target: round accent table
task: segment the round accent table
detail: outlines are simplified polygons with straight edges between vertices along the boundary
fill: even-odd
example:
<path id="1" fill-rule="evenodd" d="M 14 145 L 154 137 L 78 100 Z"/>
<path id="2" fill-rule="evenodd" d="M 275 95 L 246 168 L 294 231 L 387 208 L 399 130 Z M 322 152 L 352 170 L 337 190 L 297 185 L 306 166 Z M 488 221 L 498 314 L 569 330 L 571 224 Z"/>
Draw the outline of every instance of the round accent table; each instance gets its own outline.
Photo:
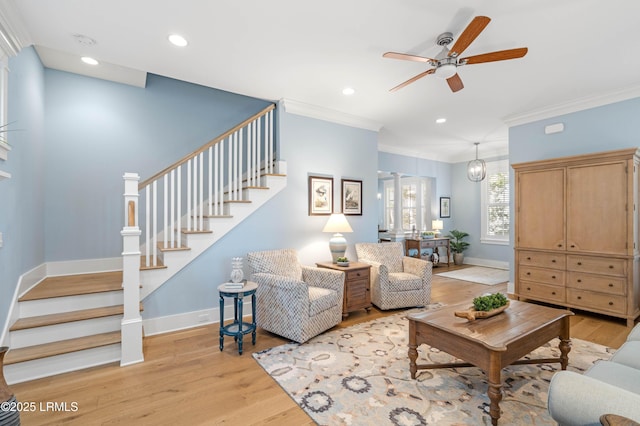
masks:
<path id="1" fill-rule="evenodd" d="M 243 287 L 239 288 L 227 288 L 226 284 L 221 284 L 218 288 L 220 300 L 220 340 L 219 347 L 221 352 L 223 350 L 224 336 L 233 336 L 238 346 L 240 356 L 243 352 L 243 337 L 245 334 L 252 333 L 252 344 L 255 345 L 256 339 L 256 298 L 255 294 L 258 286 L 256 282 L 246 281 Z M 234 297 L 234 313 L 233 322 L 224 326 L 224 297 Z M 242 321 L 243 315 L 243 298 L 251 295 L 252 318 L 250 323 Z"/>

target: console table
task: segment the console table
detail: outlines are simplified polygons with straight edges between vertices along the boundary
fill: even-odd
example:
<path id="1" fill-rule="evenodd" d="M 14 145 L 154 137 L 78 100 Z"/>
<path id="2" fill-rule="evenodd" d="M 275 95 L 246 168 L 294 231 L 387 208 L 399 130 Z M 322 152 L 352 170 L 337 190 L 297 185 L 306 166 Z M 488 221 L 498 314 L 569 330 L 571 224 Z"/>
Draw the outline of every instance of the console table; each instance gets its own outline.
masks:
<path id="1" fill-rule="evenodd" d="M 349 312 L 361 309 L 366 309 L 367 313 L 371 308 L 370 283 L 370 271 L 371 265 L 358 262 L 350 262 L 348 266 L 339 266 L 330 262 L 323 262 L 321 263 L 316 263 L 317 267 L 330 269 L 344 272 L 346 274 L 344 283 L 343 306 L 343 318 L 348 317 Z"/>
<path id="2" fill-rule="evenodd" d="M 419 239 L 413 238 L 405 239 L 405 251 L 408 257 L 409 249 L 416 249 L 418 253 L 414 257 L 421 258 L 425 260 L 429 260 L 428 256 L 422 256 L 422 249 L 429 248 L 434 249 L 432 250 L 437 251 L 439 247 L 446 247 L 447 252 L 446 261 L 447 267 L 451 266 L 450 265 L 450 238 L 428 238 L 430 239 L 423 238 Z M 438 262 L 441 263 L 446 263 L 444 262 Z"/>

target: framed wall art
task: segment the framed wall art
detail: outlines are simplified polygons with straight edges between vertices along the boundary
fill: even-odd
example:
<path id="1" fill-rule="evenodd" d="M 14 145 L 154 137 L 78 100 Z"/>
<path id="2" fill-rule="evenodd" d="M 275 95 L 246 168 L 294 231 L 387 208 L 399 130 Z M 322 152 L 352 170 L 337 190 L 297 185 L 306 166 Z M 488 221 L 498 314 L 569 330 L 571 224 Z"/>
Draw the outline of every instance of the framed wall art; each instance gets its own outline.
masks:
<path id="1" fill-rule="evenodd" d="M 450 197 L 440 197 L 440 217 L 443 218 L 450 218 Z"/>
<path id="2" fill-rule="evenodd" d="M 362 215 L 362 180 L 356 180 L 342 179 L 342 212 L 346 215 Z"/>
<path id="3" fill-rule="evenodd" d="M 309 176 L 309 187 L 308 191 L 309 205 L 309 215 L 330 215 L 333 211 L 333 178 L 317 176 Z"/>

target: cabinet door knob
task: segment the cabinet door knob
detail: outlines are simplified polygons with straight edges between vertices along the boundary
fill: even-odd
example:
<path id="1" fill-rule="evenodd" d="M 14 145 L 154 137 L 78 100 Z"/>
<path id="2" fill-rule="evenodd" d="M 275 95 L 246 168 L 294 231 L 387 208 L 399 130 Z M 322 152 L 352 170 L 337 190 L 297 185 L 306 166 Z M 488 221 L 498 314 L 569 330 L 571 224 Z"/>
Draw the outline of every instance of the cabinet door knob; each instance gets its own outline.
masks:
<path id="1" fill-rule="evenodd" d="M 556 276 L 554 275 L 553 274 L 552 279 L 556 279 Z"/>
<path id="2" fill-rule="evenodd" d="M 569 247 L 574 248 L 575 248 L 575 245 L 573 244 Z"/>
<path id="3" fill-rule="evenodd" d="M 552 259 L 551 263 L 552 261 L 552 263 L 556 263 L 556 259 Z"/>
<path id="4" fill-rule="evenodd" d="M 526 275 L 531 275 L 531 273 L 529 272 L 527 272 Z"/>
<path id="5" fill-rule="evenodd" d="M 582 262 L 577 262 L 577 265 L 580 266 L 582 265 Z"/>
<path id="6" fill-rule="evenodd" d="M 529 287 L 527 287 L 527 290 L 529 291 L 532 289 Z"/>
<path id="7" fill-rule="evenodd" d="M 614 269 L 614 266 L 613 265 L 609 265 L 609 266 L 610 269 Z"/>
<path id="8" fill-rule="evenodd" d="M 610 301 L 609 304 L 609 306 L 613 306 L 614 303 Z"/>
<path id="9" fill-rule="evenodd" d="M 359 277 L 360 275 L 359 271 L 356 275 Z"/>
<path id="10" fill-rule="evenodd" d="M 611 289 L 614 285 L 612 283 L 609 283 L 608 285 Z"/>
<path id="11" fill-rule="evenodd" d="M 583 281 L 581 279 L 577 279 L 577 282 L 580 283 Z"/>
<path id="12" fill-rule="evenodd" d="M 562 246 L 562 244 L 558 244 L 558 247 L 561 248 Z"/>
<path id="13" fill-rule="evenodd" d="M 527 257 L 527 260 L 531 260 L 531 257 Z"/>
<path id="14" fill-rule="evenodd" d="M 556 294 L 555 290 L 553 293 L 552 291 L 552 295 L 556 295 Z"/>
<path id="15" fill-rule="evenodd" d="M 580 296 L 578 296 L 577 299 L 580 300 L 583 298 Z"/>

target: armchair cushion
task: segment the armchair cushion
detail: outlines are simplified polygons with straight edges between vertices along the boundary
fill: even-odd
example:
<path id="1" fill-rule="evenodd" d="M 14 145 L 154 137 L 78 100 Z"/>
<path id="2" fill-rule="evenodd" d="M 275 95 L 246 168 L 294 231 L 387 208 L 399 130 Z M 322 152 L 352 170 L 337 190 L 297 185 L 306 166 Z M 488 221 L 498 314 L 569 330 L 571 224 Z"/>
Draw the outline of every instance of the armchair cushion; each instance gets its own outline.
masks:
<path id="1" fill-rule="evenodd" d="M 389 290 L 398 292 L 401 291 L 418 290 L 423 287 L 422 278 L 413 274 L 408 273 L 404 272 L 399 272 L 395 273 L 389 273 Z"/>

